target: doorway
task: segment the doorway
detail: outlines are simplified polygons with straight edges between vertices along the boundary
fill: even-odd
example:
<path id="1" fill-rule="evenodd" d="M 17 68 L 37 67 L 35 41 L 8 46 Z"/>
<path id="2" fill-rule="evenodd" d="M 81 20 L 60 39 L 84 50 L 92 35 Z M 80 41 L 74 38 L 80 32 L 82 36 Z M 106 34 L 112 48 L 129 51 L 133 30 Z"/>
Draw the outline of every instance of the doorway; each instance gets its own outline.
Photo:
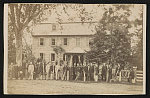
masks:
<path id="1" fill-rule="evenodd" d="M 77 55 L 74 55 L 73 58 L 73 62 L 72 60 L 73 67 L 77 66 L 77 63 L 79 63 L 79 59 Z"/>

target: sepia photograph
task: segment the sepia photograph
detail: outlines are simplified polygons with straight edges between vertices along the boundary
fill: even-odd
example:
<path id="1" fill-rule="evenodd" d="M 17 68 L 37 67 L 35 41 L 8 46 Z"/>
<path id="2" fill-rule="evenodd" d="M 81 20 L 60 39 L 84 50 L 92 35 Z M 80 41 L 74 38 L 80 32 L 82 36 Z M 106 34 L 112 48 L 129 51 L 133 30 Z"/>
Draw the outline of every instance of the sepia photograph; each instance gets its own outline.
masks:
<path id="1" fill-rule="evenodd" d="M 146 4 L 88 4 L 54 3 L 8 3 L 4 5 L 4 71 L 3 80 L 4 94 L 19 95 L 17 94 L 30 95 L 101 95 L 136 95 L 145 94 L 146 84 Z"/>

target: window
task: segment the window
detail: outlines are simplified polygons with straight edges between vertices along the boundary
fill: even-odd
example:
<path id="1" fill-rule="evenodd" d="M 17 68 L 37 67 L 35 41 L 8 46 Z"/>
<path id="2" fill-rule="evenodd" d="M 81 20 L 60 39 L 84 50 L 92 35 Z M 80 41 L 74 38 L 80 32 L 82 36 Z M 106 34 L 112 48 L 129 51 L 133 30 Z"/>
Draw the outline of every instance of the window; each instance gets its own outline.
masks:
<path id="1" fill-rule="evenodd" d="M 40 53 L 40 57 L 43 61 L 44 57 L 44 54 L 42 53 Z"/>
<path id="2" fill-rule="evenodd" d="M 89 38 L 87 36 L 86 41 L 86 46 L 89 47 Z"/>
<path id="3" fill-rule="evenodd" d="M 52 28 L 53 31 L 56 30 L 56 25 L 54 24 L 53 23 Z"/>
<path id="4" fill-rule="evenodd" d="M 51 61 L 55 61 L 55 54 L 53 52 L 51 55 Z"/>
<path id="5" fill-rule="evenodd" d="M 67 45 L 67 38 L 64 38 L 64 45 Z"/>
<path id="6" fill-rule="evenodd" d="M 76 38 L 76 46 L 80 46 L 80 38 Z"/>
<path id="7" fill-rule="evenodd" d="M 40 45 L 44 45 L 44 38 L 40 38 Z"/>
<path id="8" fill-rule="evenodd" d="M 55 45 L 55 39 L 52 39 L 52 45 Z"/>

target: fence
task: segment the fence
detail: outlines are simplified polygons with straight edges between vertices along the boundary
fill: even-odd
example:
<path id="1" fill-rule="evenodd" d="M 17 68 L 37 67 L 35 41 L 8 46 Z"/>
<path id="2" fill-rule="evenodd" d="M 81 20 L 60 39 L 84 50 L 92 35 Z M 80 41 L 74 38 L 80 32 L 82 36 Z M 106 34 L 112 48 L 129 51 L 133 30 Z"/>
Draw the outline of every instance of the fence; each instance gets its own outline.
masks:
<path id="1" fill-rule="evenodd" d="M 122 82 L 128 82 L 128 80 L 130 72 L 129 70 L 122 70 L 120 73 L 119 77 L 119 81 Z M 134 73 L 135 71 L 135 83 L 143 83 L 143 71 L 139 70 L 135 70 Z"/>
<path id="2" fill-rule="evenodd" d="M 143 81 L 143 71 L 137 71 L 136 74 L 136 80 L 138 83 L 142 83 Z"/>

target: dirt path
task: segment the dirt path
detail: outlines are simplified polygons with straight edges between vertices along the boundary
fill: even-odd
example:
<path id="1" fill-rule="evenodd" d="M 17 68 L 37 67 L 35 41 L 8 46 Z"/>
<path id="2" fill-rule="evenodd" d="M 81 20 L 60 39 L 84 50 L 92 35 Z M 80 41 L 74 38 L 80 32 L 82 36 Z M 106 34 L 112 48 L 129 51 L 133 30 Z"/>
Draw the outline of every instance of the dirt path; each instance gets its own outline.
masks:
<path id="1" fill-rule="evenodd" d="M 9 80 L 8 83 L 8 93 L 11 94 L 142 94 L 143 90 L 143 89 L 142 85 L 133 85 L 121 84 L 103 83 L 81 83 L 65 81 L 47 80 Z"/>

